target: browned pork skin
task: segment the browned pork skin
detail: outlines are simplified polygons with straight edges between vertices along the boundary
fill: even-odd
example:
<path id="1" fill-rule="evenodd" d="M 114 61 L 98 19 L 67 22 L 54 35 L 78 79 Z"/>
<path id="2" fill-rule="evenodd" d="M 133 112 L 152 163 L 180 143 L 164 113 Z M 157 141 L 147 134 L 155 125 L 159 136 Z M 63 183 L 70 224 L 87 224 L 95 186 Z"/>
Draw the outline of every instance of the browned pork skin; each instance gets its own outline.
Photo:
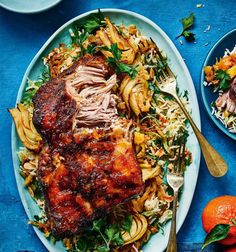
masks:
<path id="1" fill-rule="evenodd" d="M 80 59 L 69 69 L 56 78 L 51 80 L 39 89 L 33 100 L 35 109 L 34 110 L 33 122 L 44 139 L 46 143 L 39 157 L 38 177 L 44 194 L 46 205 L 46 211 L 54 236 L 63 237 L 74 235 L 94 219 L 103 215 L 112 207 L 141 193 L 143 188 L 141 171 L 137 162 L 128 128 L 128 123 L 120 122 L 117 115 L 116 104 L 117 97 L 112 93 L 112 88 L 116 83 L 116 75 L 111 72 L 103 57 L 86 55 Z"/>

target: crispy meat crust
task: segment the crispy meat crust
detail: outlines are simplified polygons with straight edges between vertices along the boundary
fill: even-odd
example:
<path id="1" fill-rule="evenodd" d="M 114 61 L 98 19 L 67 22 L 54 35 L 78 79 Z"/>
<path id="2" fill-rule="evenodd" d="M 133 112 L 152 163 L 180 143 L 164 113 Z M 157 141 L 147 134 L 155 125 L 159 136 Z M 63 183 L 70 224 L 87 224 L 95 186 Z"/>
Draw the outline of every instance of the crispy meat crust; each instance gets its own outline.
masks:
<path id="1" fill-rule="evenodd" d="M 61 154 L 56 151 L 46 147 L 42 152 L 39 159 L 39 176 L 43 189 L 46 200 L 46 209 L 52 226 L 53 234 L 57 237 L 71 236 L 78 232 L 95 218 L 105 214 L 112 207 L 140 193 L 143 189 L 142 185 L 141 172 L 136 160 L 133 150 L 131 142 L 124 139 L 104 138 L 102 137 L 98 139 L 90 139 L 90 141 L 80 145 L 78 149 Z"/>
<path id="2" fill-rule="evenodd" d="M 82 64 L 87 64 L 94 66 L 103 64 L 106 72 L 107 66 L 103 57 L 97 56 L 85 56 L 77 61 L 73 66 L 58 77 L 50 81 L 40 88 L 33 100 L 35 109 L 34 110 L 33 122 L 37 129 L 44 138 L 45 145 L 39 156 L 38 176 L 46 202 L 46 212 L 51 224 L 52 231 L 54 236 L 59 238 L 71 236 L 77 233 L 83 228 L 87 226 L 93 220 L 108 212 L 111 207 L 119 204 L 141 193 L 143 189 L 141 170 L 137 162 L 130 137 L 126 137 L 123 133 L 107 129 L 100 128 L 99 130 L 93 129 L 92 133 L 74 133 L 72 129 L 74 120 L 77 110 L 77 104 L 72 95 L 67 93 L 65 78 L 73 78 L 78 66 Z"/>

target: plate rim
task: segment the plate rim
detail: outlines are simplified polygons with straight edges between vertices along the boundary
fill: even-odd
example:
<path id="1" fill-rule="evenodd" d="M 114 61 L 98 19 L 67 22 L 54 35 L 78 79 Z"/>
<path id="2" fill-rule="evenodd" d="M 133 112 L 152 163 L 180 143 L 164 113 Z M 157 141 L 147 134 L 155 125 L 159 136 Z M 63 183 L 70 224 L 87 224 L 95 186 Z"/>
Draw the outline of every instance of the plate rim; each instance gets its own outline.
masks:
<path id="1" fill-rule="evenodd" d="M 195 108 L 195 123 L 201 131 L 201 120 L 199 106 L 197 98 L 196 90 L 191 76 L 189 71 L 181 55 L 178 50 L 174 44 L 165 32 L 156 24 L 151 20 L 142 15 L 132 11 L 122 9 L 114 8 L 101 8 L 100 10 L 103 12 L 116 13 L 129 15 L 138 19 L 146 23 L 151 26 L 160 33 L 163 38 L 169 46 L 173 51 L 176 57 L 180 62 L 184 73 L 189 84 L 188 87 L 192 94 Z M 53 39 L 66 27 L 75 21 L 80 19 L 92 13 L 96 13 L 98 9 L 95 9 L 90 11 L 83 13 L 71 19 L 65 23 L 60 27 L 50 36 L 39 50 L 35 55 L 28 66 L 25 72 L 19 88 L 16 100 L 15 107 L 19 101 L 20 102 L 25 86 L 26 81 L 29 74 L 35 63 L 40 55 L 46 48 Z M 24 189 L 17 179 L 19 175 L 19 161 L 17 156 L 17 152 L 16 148 L 17 144 L 16 142 L 18 138 L 15 127 L 14 123 L 13 121 L 11 132 L 11 139 L 12 157 L 15 176 L 17 186 L 21 201 L 26 213 L 28 218 L 31 214 L 29 209 L 27 203 L 23 197 L 23 189 Z M 197 176 L 192 180 L 193 188 L 192 186 L 193 193 L 188 199 L 188 205 L 185 209 L 184 216 L 181 220 L 177 222 L 177 233 L 181 227 L 186 219 L 188 213 L 190 208 L 196 187 L 199 174 L 200 162 L 201 154 L 200 147 L 197 141 L 196 152 L 196 165 L 192 168 L 196 168 L 195 175 Z M 42 239 L 43 234 L 35 227 L 33 225 L 33 228 L 39 239 L 44 245 L 47 249 L 51 249 L 48 245 L 49 240 Z M 168 231 L 170 227 L 170 223 L 168 223 L 165 227 Z M 167 239 L 164 244 L 165 248 L 167 247 Z"/>
<path id="2" fill-rule="evenodd" d="M 233 29 L 225 33 L 212 47 L 208 53 L 202 65 L 201 72 L 200 84 L 201 96 L 204 106 L 205 109 L 209 117 L 217 127 L 222 132 L 232 139 L 235 140 L 236 140 L 236 134 L 229 132 L 230 131 L 226 128 L 224 126 L 220 121 L 220 120 L 215 117 L 212 113 L 211 107 L 209 103 L 207 102 L 205 89 L 207 88 L 203 85 L 203 84 L 205 80 L 204 68 L 206 65 L 213 52 L 221 42 L 227 38 L 230 35 L 235 32 L 236 34 L 236 28 L 233 28 Z"/>
<path id="3" fill-rule="evenodd" d="M 50 9 L 61 2 L 63 0 L 55 0 L 55 1 L 50 4 L 50 5 L 36 9 L 29 10 L 19 9 L 13 7 L 9 7 L 8 5 L 1 2 L 0 3 L 0 7 L 1 7 L 9 11 L 11 11 L 17 13 L 26 14 L 30 14 L 39 13 Z"/>

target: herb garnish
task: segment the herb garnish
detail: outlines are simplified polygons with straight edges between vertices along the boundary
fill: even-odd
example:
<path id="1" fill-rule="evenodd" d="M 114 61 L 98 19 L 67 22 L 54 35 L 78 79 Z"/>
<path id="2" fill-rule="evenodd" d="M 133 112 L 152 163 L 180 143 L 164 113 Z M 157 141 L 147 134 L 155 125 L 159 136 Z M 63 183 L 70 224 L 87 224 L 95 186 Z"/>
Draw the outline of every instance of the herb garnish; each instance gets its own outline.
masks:
<path id="1" fill-rule="evenodd" d="M 216 70 L 215 75 L 215 79 L 218 80 L 219 80 L 219 89 L 223 90 L 223 91 L 229 88 L 230 84 L 231 77 L 230 76 L 226 71 L 219 69 L 220 70 Z"/>
<path id="2" fill-rule="evenodd" d="M 79 46 L 81 48 L 81 52 L 75 60 L 79 57 L 85 54 L 85 53 L 92 54 L 96 52 L 94 44 L 90 45 L 89 45 L 87 49 L 84 48 L 83 43 L 87 38 L 89 34 L 92 34 L 96 32 L 100 27 L 105 26 L 104 16 L 100 10 L 98 10 L 98 13 L 93 13 L 89 15 L 83 20 L 78 24 L 79 23 L 74 24 L 72 30 L 71 28 L 72 33 L 71 38 L 71 45 L 75 44 Z"/>
<path id="3" fill-rule="evenodd" d="M 193 13 L 191 13 L 188 17 L 184 18 L 182 18 L 182 21 L 181 19 L 183 29 L 180 35 L 177 36 L 178 39 L 180 36 L 184 36 L 187 41 L 191 41 L 195 40 L 195 34 L 190 31 L 190 30 L 193 26 L 194 22 L 194 18 L 195 18 Z"/>
<path id="4" fill-rule="evenodd" d="M 111 64 L 111 65 L 115 67 L 116 74 L 125 73 L 129 74 L 132 79 L 134 79 L 137 73 L 137 69 L 134 67 L 129 65 L 122 62 L 121 63 L 122 52 L 118 47 L 116 43 L 110 46 L 110 48 L 105 46 L 100 48 L 103 50 L 110 51 L 113 55 L 113 57 L 109 57 L 107 60 L 107 62 Z"/>
<path id="5" fill-rule="evenodd" d="M 101 27 L 105 26 L 105 23 L 104 16 L 100 10 L 98 8 L 98 13 L 94 13 L 90 14 L 81 21 L 81 19 L 75 26 L 77 31 L 83 29 L 86 33 L 91 34 L 92 34 L 96 31 Z"/>
<path id="6" fill-rule="evenodd" d="M 79 57 L 84 54 L 85 50 L 84 46 L 83 48 L 83 43 L 87 38 L 88 34 L 84 31 L 85 30 L 79 31 L 77 27 L 74 27 L 74 29 L 72 29 L 73 33 L 73 36 L 71 36 L 71 41 L 72 45 L 75 44 L 79 46 L 81 50 L 81 51 L 78 57 Z"/>
<path id="7" fill-rule="evenodd" d="M 92 226 L 89 228 L 84 230 L 83 234 L 80 238 L 77 243 L 72 246 L 74 247 L 68 251 L 72 252 L 85 251 L 95 250 L 99 252 L 106 252 L 111 251 L 111 246 L 122 246 L 124 242 L 122 238 L 121 231 L 125 231 L 129 232 L 131 228 L 132 222 L 132 215 L 126 215 L 122 222 L 116 223 L 109 223 L 109 222 L 107 217 L 101 218 L 93 221 Z"/>
<path id="8" fill-rule="evenodd" d="M 100 28 L 100 27 L 105 26 L 104 16 L 100 10 L 101 9 L 98 9 L 98 13 L 93 13 L 91 14 L 86 18 L 84 24 L 82 21 L 82 25 L 84 28 L 84 30 L 90 34 L 93 33 Z"/>
<path id="9" fill-rule="evenodd" d="M 38 81 L 33 81 L 29 79 L 28 80 L 28 85 L 24 93 L 24 95 L 21 101 L 23 103 L 27 104 L 31 104 L 32 102 L 32 100 L 36 93 L 39 88 L 50 79 L 50 70 L 48 65 L 45 65 L 45 67 L 42 74 L 41 75 Z"/>
<path id="10" fill-rule="evenodd" d="M 89 44 L 86 49 L 85 52 L 85 53 L 90 54 L 95 54 L 97 50 L 97 45 L 94 43 L 90 44 Z"/>

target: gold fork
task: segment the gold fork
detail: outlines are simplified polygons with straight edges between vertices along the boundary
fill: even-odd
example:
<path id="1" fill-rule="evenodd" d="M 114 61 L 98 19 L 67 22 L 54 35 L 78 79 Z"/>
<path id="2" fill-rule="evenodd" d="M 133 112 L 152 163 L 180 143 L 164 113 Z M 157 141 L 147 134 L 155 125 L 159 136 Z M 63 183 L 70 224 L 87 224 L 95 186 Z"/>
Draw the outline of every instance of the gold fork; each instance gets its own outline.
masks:
<path id="1" fill-rule="evenodd" d="M 206 164 L 211 175 L 215 177 L 220 177 L 225 175 L 228 169 L 227 165 L 225 161 L 217 151 L 213 148 L 202 134 L 194 122 L 183 104 L 177 94 L 176 88 L 177 84 L 176 79 L 173 73 L 169 67 L 166 63 L 160 51 L 157 49 L 158 56 L 164 67 L 164 68 L 161 72 L 157 81 L 160 85 L 160 87 L 159 87 L 161 91 L 170 95 L 175 98 L 176 101 L 189 121 L 190 124 L 197 138 L 201 148 Z"/>
<path id="2" fill-rule="evenodd" d="M 178 153 L 177 157 L 174 162 L 174 167 L 172 171 L 171 172 L 168 168 L 167 173 L 167 181 L 170 186 L 173 190 L 174 194 L 173 198 L 173 202 L 172 217 L 171 226 L 168 243 L 166 252 L 176 252 L 177 250 L 176 229 L 176 218 L 177 206 L 179 190 L 182 186 L 184 182 L 184 165 L 182 165 L 185 157 L 185 146 L 186 140 L 184 139 L 181 143 L 178 149 Z M 176 150 L 175 148 L 174 157 L 176 154 Z"/>

